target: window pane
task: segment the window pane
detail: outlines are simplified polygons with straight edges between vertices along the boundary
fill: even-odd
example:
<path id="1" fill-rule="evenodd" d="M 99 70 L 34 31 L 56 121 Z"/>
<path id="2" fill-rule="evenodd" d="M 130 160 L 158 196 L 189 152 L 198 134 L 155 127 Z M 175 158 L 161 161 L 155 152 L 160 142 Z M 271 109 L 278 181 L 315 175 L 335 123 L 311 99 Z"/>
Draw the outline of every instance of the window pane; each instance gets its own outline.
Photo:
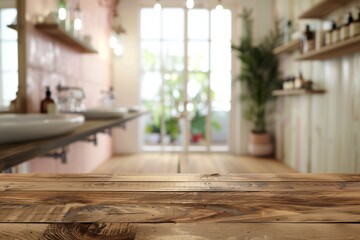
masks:
<path id="1" fill-rule="evenodd" d="M 17 71 L 18 67 L 18 55 L 17 42 L 2 42 L 1 47 L 1 55 L 2 71 Z"/>
<path id="2" fill-rule="evenodd" d="M 160 27 L 160 17 L 161 17 L 160 13 L 156 11 L 155 12 L 153 8 L 145 8 L 141 10 L 141 38 L 144 39 L 160 39 L 161 34 Z"/>
<path id="3" fill-rule="evenodd" d="M 152 41 L 143 41 L 141 44 L 141 53 L 142 51 L 141 58 L 141 65 L 143 70 L 152 70 L 152 71 L 156 70 L 160 70 L 160 42 Z"/>
<path id="4" fill-rule="evenodd" d="M 232 29 L 231 22 L 231 11 L 225 9 L 221 11 L 212 10 L 211 13 L 211 26 L 212 24 L 211 31 L 211 38 L 214 40 L 224 39 L 225 40 L 231 40 L 231 27 Z"/>
<path id="5" fill-rule="evenodd" d="M 10 103 L 10 101 L 14 100 L 16 97 L 16 93 L 18 89 L 18 73 L 3 73 L 2 76 L 2 90 L 3 100 L 4 105 L 9 105 Z"/>
<path id="6" fill-rule="evenodd" d="M 9 25 L 13 23 L 16 18 L 17 14 L 17 10 L 15 9 L 3 9 L 0 11 L 1 17 L 0 21 L 1 25 L 1 33 L 0 35 L 2 40 L 17 40 L 17 32 L 14 30 L 7 27 L 7 25 Z"/>
<path id="7" fill-rule="evenodd" d="M 230 102 L 231 98 L 231 84 L 232 84 L 230 72 L 226 73 L 219 72 L 212 72 L 210 79 L 210 82 L 211 88 L 214 93 L 212 97 L 212 101 Z"/>
<path id="8" fill-rule="evenodd" d="M 168 42 L 163 42 L 163 50 L 162 48 L 163 54 L 163 59 L 164 69 L 168 71 L 176 71 L 178 72 L 183 71 L 184 67 L 184 45 L 183 41 L 166 41 Z"/>
<path id="9" fill-rule="evenodd" d="M 189 102 L 193 103 L 194 105 L 187 111 L 194 112 L 197 110 L 202 112 L 206 111 L 206 108 L 205 108 L 207 101 L 208 90 L 208 86 L 209 78 L 207 73 L 190 73 L 189 75 L 189 79 L 187 88 L 188 92 L 188 96 Z"/>
<path id="10" fill-rule="evenodd" d="M 213 41 L 211 45 L 211 67 L 212 71 L 221 72 L 225 73 L 230 71 L 231 69 L 231 45 L 230 41 Z"/>
<path id="11" fill-rule="evenodd" d="M 160 92 L 162 81 L 160 72 L 145 72 L 147 73 L 143 73 L 141 85 L 141 98 L 145 101 L 160 101 Z"/>
<path id="12" fill-rule="evenodd" d="M 163 17 L 162 20 L 162 34 L 164 39 L 167 40 L 183 40 L 184 38 L 184 10 L 180 8 L 167 8 L 162 10 Z"/>
<path id="13" fill-rule="evenodd" d="M 209 11 L 204 9 L 193 9 L 188 12 L 188 35 L 189 39 L 200 39 L 204 40 L 209 39 Z"/>
<path id="14" fill-rule="evenodd" d="M 189 70 L 192 71 L 200 71 L 205 72 L 209 71 L 209 43 L 204 41 L 197 41 L 195 42 L 189 42 L 188 46 L 189 66 Z"/>

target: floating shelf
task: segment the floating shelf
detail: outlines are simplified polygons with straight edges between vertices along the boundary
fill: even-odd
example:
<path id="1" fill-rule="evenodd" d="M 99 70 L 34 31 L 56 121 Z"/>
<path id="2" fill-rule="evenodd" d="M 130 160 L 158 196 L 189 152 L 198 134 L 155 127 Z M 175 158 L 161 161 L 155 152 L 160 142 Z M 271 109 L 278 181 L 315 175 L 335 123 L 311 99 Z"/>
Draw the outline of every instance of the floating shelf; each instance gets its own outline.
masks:
<path id="1" fill-rule="evenodd" d="M 97 51 L 91 46 L 77 38 L 72 35 L 57 24 L 37 24 L 36 23 L 35 28 L 44 33 L 52 37 L 58 41 L 63 43 L 72 48 L 82 53 L 97 53 Z"/>
<path id="2" fill-rule="evenodd" d="M 338 57 L 360 51 L 360 35 L 353 38 L 346 40 L 327 46 L 323 47 L 319 50 L 314 50 L 310 52 L 301 55 L 296 59 L 299 60 L 321 60 L 333 58 Z"/>
<path id="3" fill-rule="evenodd" d="M 298 39 L 296 40 L 294 40 L 284 45 L 278 47 L 273 50 L 274 54 L 279 55 L 285 53 L 291 53 L 297 50 L 299 50 L 300 40 Z"/>
<path id="4" fill-rule="evenodd" d="M 354 1 L 355 0 L 322 0 L 322 1 L 315 5 L 311 8 L 306 11 L 299 16 L 300 19 L 320 19 L 325 17 L 340 7 L 341 7 L 345 5 Z"/>
<path id="5" fill-rule="evenodd" d="M 327 91 L 323 90 L 312 90 L 298 89 L 294 89 L 292 90 L 276 90 L 272 92 L 272 95 L 275 96 L 290 96 L 299 95 L 316 94 L 323 94 Z"/>

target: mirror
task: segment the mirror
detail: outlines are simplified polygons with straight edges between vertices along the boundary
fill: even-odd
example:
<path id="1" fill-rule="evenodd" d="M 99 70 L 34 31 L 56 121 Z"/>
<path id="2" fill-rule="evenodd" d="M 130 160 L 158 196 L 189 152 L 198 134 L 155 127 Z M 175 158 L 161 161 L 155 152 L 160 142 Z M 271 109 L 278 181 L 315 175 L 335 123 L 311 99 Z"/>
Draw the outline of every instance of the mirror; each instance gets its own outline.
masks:
<path id="1" fill-rule="evenodd" d="M 23 20 L 25 15 L 24 10 L 24 6 L 21 6 L 24 1 L 18 0 L 1 0 L 0 3 L 0 112 L 6 112 L 10 110 L 14 112 L 24 112 L 24 103 L 16 100 L 16 105 L 14 110 L 15 98 L 20 99 L 22 94 L 25 92 L 21 88 L 20 80 L 22 73 L 21 75 L 20 66 L 24 65 L 19 60 L 21 55 L 18 53 L 23 51 L 19 44 L 24 35 L 23 33 L 24 29 Z"/>

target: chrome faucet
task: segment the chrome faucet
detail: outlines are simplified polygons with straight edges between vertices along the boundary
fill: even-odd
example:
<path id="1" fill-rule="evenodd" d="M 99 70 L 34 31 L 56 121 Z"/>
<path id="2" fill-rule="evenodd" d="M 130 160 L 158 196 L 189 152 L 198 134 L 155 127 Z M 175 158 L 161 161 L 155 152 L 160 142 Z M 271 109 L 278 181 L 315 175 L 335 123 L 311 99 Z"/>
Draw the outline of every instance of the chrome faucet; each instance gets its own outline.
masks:
<path id="1" fill-rule="evenodd" d="M 59 104 L 59 110 L 62 111 L 80 112 L 85 110 L 85 93 L 83 89 L 79 87 L 77 87 L 61 86 L 60 83 L 57 87 Z M 62 92 L 67 92 L 68 94 L 66 95 L 62 94 Z"/>

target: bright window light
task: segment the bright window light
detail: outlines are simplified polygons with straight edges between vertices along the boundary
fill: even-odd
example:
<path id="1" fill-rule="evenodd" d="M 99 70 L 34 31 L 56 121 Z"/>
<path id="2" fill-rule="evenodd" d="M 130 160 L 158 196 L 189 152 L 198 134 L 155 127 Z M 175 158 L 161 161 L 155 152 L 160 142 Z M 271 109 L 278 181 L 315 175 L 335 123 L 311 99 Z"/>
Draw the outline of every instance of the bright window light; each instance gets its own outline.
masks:
<path id="1" fill-rule="evenodd" d="M 78 31 L 82 29 L 82 23 L 81 19 L 78 19 L 78 18 L 74 20 L 74 28 L 77 32 Z"/>
<path id="2" fill-rule="evenodd" d="M 117 56 L 121 56 L 123 54 L 124 50 L 122 44 L 118 43 L 118 45 L 117 43 L 114 49 L 114 54 Z"/>
<path id="3" fill-rule="evenodd" d="M 112 34 L 109 39 L 109 44 L 110 48 L 115 48 L 117 43 L 117 39 L 115 35 L 113 34 Z"/>
<path id="4" fill-rule="evenodd" d="M 160 11 L 161 9 L 162 8 L 160 3 L 158 2 L 156 2 L 154 6 L 154 10 L 156 11 Z"/>
<path id="5" fill-rule="evenodd" d="M 188 9 L 192 9 L 194 6 L 194 0 L 187 0 L 186 2 L 186 6 Z"/>
<path id="6" fill-rule="evenodd" d="M 58 16 L 59 20 L 63 21 L 66 20 L 67 16 L 67 10 L 64 8 L 59 8 L 58 12 Z"/>

